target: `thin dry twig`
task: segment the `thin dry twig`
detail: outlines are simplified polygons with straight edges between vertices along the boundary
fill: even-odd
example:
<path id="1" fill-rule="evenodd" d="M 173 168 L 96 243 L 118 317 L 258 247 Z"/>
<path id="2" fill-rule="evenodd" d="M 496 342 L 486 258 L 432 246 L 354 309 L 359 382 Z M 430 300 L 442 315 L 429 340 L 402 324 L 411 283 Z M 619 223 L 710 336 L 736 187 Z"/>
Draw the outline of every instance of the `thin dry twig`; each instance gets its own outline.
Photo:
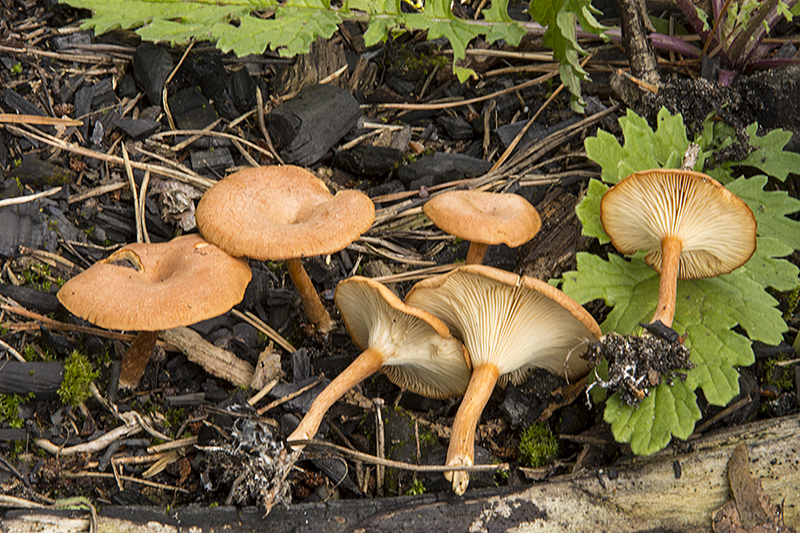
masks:
<path id="1" fill-rule="evenodd" d="M 257 410 L 258 415 L 262 415 L 266 412 L 293 399 L 306 392 L 320 383 L 325 379 L 324 374 L 320 374 L 317 379 L 308 385 L 284 397 L 274 401 Z"/>
<path id="2" fill-rule="evenodd" d="M 429 472 L 433 473 L 455 471 L 476 472 L 502 470 L 509 470 L 510 466 L 508 463 L 501 463 L 488 465 L 483 465 L 461 466 L 455 469 L 451 466 L 427 465 L 419 465 L 386 459 L 383 459 L 331 443 L 314 439 L 305 440 L 291 441 L 293 445 L 325 448 L 333 450 L 348 458 L 370 464 L 380 465 L 385 467 L 420 472 Z"/>

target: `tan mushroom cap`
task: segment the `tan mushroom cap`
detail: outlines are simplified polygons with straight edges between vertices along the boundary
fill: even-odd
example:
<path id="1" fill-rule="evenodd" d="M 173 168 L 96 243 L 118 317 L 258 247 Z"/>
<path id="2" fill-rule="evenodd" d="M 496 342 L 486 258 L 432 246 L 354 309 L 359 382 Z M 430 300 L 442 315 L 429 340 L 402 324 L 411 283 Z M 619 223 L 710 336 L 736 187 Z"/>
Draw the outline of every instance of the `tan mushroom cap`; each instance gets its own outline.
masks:
<path id="1" fill-rule="evenodd" d="M 533 368 L 543 368 L 572 379 L 585 374 L 589 366 L 579 357 L 591 341 L 601 338 L 600 328 L 588 312 L 559 290 L 541 281 L 483 265 L 468 265 L 417 283 L 406 297 L 406 303 L 427 310 L 447 324 L 455 336 L 463 341 L 469 354 L 473 369 L 468 387 L 454 420 L 445 464 L 456 469 L 444 473 L 457 494 L 463 494 L 469 483 L 469 473 L 456 468 L 473 464 L 475 439 L 477 424 L 497 382 L 507 378 L 518 385 Z"/>
<path id="2" fill-rule="evenodd" d="M 483 265 L 465 265 L 445 274 L 426 279 L 416 284 L 406 296 L 406 304 L 426 310 L 443 321 L 466 346 L 473 367 L 489 363 L 495 365 L 502 379 L 518 384 L 524 380 L 533 368 L 543 368 L 572 380 L 586 374 L 589 369 L 587 363 L 578 356 L 585 350 L 578 347 L 585 341 L 599 339 L 602 333 L 594 318 L 581 306 L 557 288 L 539 280 Z"/>
<path id="3" fill-rule="evenodd" d="M 471 377 L 463 345 L 450 335 L 448 328 L 439 320 L 425 311 L 407 306 L 385 286 L 371 279 L 357 276 L 343 281 L 336 287 L 335 300 L 341 312 L 344 322 L 354 341 L 364 351 L 319 394 L 298 426 L 289 437 L 287 441 L 301 441 L 312 438 L 316 433 L 328 409 L 343 395 L 353 387 L 380 369 L 396 384 L 413 392 L 435 398 L 445 398 L 464 393 Z"/>
<path id="4" fill-rule="evenodd" d="M 423 211 L 437 227 L 450 234 L 474 242 L 493 245 L 502 243 L 512 247 L 517 247 L 531 240 L 541 228 L 541 220 L 535 208 L 521 196 L 514 194 L 506 194 L 476 191 L 450 191 L 433 197 L 423 205 Z"/>
<path id="5" fill-rule="evenodd" d="M 658 169 L 635 173 L 621 181 L 606 192 L 601 201 L 601 221 L 614 246 L 623 254 L 632 254 L 639 250 L 648 251 L 644 261 L 661 273 L 662 244 L 667 237 L 677 237 L 681 245 L 678 275 L 680 279 L 704 278 L 729 273 L 746 262 L 756 250 L 756 219 L 747 204 L 722 186 L 719 182 L 702 173 L 676 169 Z"/>
<path id="6" fill-rule="evenodd" d="M 355 276 L 339 283 L 335 295 L 335 301 L 347 329 L 356 345 L 365 350 L 370 348 L 383 354 L 383 364 L 380 370 L 386 374 L 392 382 L 415 393 L 434 398 L 446 398 L 462 394 L 466 390 L 471 374 L 462 344 L 451 335 L 449 330 L 443 322 L 428 312 L 405 304 L 387 287 L 368 278 Z"/>
<path id="7" fill-rule="evenodd" d="M 72 313 L 98 326 L 110 329 L 137 331 L 155 331 L 188 325 L 223 314 L 242 300 L 245 289 L 251 278 L 251 271 L 247 261 L 230 256 L 198 235 L 194 234 L 180 237 L 166 243 L 152 244 L 137 243 L 126 246 L 68 281 L 57 294 L 59 301 Z"/>
<path id="8" fill-rule="evenodd" d="M 202 197 L 196 209 L 197 227 L 206 239 L 235 257 L 245 256 L 260 260 L 281 260 L 335 253 L 354 241 L 371 226 L 374 220 L 374 204 L 365 194 L 352 190 L 344 190 L 332 195 L 322 181 L 303 168 L 289 165 L 247 169 L 231 174 L 210 188 Z"/>

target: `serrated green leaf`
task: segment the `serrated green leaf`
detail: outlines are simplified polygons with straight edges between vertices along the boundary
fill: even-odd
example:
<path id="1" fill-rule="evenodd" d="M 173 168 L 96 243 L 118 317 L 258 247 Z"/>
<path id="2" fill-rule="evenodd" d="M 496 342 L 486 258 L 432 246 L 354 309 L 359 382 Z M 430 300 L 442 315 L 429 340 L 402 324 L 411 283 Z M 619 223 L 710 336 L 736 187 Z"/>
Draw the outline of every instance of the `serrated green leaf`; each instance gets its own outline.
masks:
<path id="1" fill-rule="evenodd" d="M 729 169 L 741 164 L 734 162 L 715 171 L 730 190 L 750 206 L 758 223 L 758 245 L 753 257 L 744 265 L 727 275 L 709 279 L 678 281 L 674 328 L 684 335 L 695 367 L 687 372 L 687 380 L 678 387 L 658 387 L 657 399 L 646 399 L 638 410 L 620 404 L 617 395 L 608 400 L 605 414 L 618 440 L 631 443 L 636 453 L 651 453 L 664 446 L 672 435 L 688 434 L 699 416 L 695 406 L 682 418 L 676 414 L 689 407 L 685 403 L 699 387 L 710 404 L 724 405 L 739 392 L 737 366 L 751 365 L 754 361 L 751 339 L 775 345 L 780 342 L 787 327 L 777 307 L 777 302 L 764 288 L 770 286 L 783 292 L 797 287 L 798 269 L 783 257 L 800 248 L 800 223 L 786 216 L 800 211 L 800 202 L 783 191 L 765 191 L 767 176 L 732 179 Z M 639 332 L 639 322 L 649 320 L 654 311 L 658 294 L 658 275 L 644 263 L 641 251 L 628 260 L 612 254 L 607 261 L 588 254 L 578 254 L 576 271 L 564 273 L 562 290 L 582 304 L 600 298 L 613 308 L 601 326 L 604 332 L 613 331 L 623 334 Z M 658 119 L 658 129 L 654 133 L 644 120 L 630 112 L 619 120 L 625 137 L 624 146 L 603 132 L 585 142 L 587 154 L 603 167 L 602 180 L 613 184 L 635 171 L 677 165 L 688 144 L 682 120 L 662 111 Z M 576 210 L 587 234 L 606 241 L 599 218 L 599 205 L 606 185 L 592 182 Z M 728 129 L 707 125 L 700 140 L 706 158 L 714 159 L 714 151 L 731 143 Z M 774 168 L 773 156 L 786 165 L 787 158 L 781 152 L 787 136 L 770 133 L 756 141 L 768 147 L 760 168 Z M 746 332 L 747 337 L 732 331 L 737 325 Z"/>
<path id="2" fill-rule="evenodd" d="M 739 164 L 756 168 L 784 182 L 790 173 L 800 174 L 800 154 L 792 152 L 783 151 L 784 146 L 791 140 L 792 135 L 791 131 L 773 130 L 761 137 L 757 135 L 758 125 L 754 123 L 745 129 L 749 137 L 749 144 L 756 149 L 752 152 Z"/>
<path id="3" fill-rule="evenodd" d="M 630 442 L 631 450 L 638 455 L 649 455 L 664 448 L 673 436 L 686 440 L 691 435 L 695 424 L 701 417 L 693 389 L 679 379 L 675 379 L 672 386 L 663 383 L 650 391 L 650 395 L 645 398 L 636 408 L 621 402 L 618 394 L 614 394 L 606 401 L 605 420 L 611 424 L 616 439 L 622 442 Z"/>
<path id="4" fill-rule="evenodd" d="M 599 24 L 592 15 L 593 11 L 589 0 L 549 0 L 530 3 L 528 12 L 533 19 L 546 28 L 541 42 L 553 50 L 554 58 L 562 62 L 559 71 L 562 83 L 571 91 L 571 107 L 577 112 L 582 113 L 585 106 L 580 93 L 580 80 L 589 78 L 580 64 L 577 56 L 583 51 L 577 40 L 576 24 L 579 20 L 583 30 L 597 34 L 602 33 L 606 28 Z"/>
<path id="5" fill-rule="evenodd" d="M 576 212 L 582 224 L 582 234 L 591 237 L 597 238 L 602 245 L 610 241 L 610 239 L 604 230 L 600 216 L 600 204 L 602 197 L 608 189 L 608 186 L 595 179 L 590 179 L 586 192 L 580 203 L 576 207 Z"/>
<path id="6" fill-rule="evenodd" d="M 500 2 L 493 2 L 489 9 L 483 10 L 484 21 L 493 23 L 490 30 L 486 36 L 487 41 L 492 43 L 503 38 L 509 45 L 514 47 L 518 46 L 522 39 L 528 32 L 517 22 L 510 18 L 507 10 L 508 4 Z"/>

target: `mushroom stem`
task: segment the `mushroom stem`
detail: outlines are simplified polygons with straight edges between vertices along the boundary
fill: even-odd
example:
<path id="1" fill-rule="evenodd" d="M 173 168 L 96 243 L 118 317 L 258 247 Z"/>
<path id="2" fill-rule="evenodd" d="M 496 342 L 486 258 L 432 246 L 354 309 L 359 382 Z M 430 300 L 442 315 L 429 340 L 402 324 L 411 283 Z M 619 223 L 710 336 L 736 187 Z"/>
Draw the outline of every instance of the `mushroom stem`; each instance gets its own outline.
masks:
<path id="1" fill-rule="evenodd" d="M 499 376 L 499 369 L 493 363 L 485 363 L 477 366 L 474 370 L 464 397 L 455 417 L 451 433 L 451 438 L 446 461 L 446 466 L 473 466 L 476 427 L 485 406 L 491 396 Z M 462 496 L 469 484 L 469 473 L 462 471 L 447 471 L 444 475 L 448 481 L 452 481 L 453 491 Z"/>
<path id="2" fill-rule="evenodd" d="M 159 335 L 159 331 L 141 331 L 137 335 L 124 355 L 121 364 L 119 385 L 124 388 L 133 388 L 137 386 L 151 357 Z"/>
<path id="3" fill-rule="evenodd" d="M 383 356 L 379 351 L 369 347 L 363 352 L 317 396 L 310 408 L 299 425 L 286 441 L 309 440 L 315 436 L 326 412 L 339 398 L 356 385 L 379 370 L 383 363 Z"/>
<path id="4" fill-rule="evenodd" d="M 319 332 L 323 334 L 327 333 L 333 328 L 334 322 L 325 308 L 310 278 L 302 265 L 301 259 L 297 258 L 290 258 L 285 261 L 289 274 L 299 293 L 301 301 L 307 316 Z"/>
<path id="5" fill-rule="evenodd" d="M 655 313 L 650 323 L 660 320 L 666 327 L 671 327 L 674 317 L 676 303 L 677 289 L 677 282 L 680 264 L 680 256 L 682 248 L 682 242 L 680 238 L 672 236 L 668 236 L 662 242 L 662 254 L 660 275 L 659 296 Z"/>
<path id="6" fill-rule="evenodd" d="M 465 262 L 467 264 L 482 264 L 485 255 L 487 251 L 489 245 L 484 243 L 480 243 L 472 241 L 469 246 Z"/>

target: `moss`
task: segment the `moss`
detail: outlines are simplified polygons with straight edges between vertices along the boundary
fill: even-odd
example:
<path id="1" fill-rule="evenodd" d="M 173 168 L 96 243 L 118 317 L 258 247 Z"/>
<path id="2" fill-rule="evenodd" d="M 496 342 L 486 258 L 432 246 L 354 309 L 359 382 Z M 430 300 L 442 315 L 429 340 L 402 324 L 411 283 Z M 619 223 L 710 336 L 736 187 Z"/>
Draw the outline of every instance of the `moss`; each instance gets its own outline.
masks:
<path id="1" fill-rule="evenodd" d="M 787 355 L 782 354 L 774 358 L 765 360 L 763 364 L 763 374 L 767 382 L 784 391 L 788 391 L 794 389 L 794 371 L 789 371 L 788 367 L 776 364 L 780 362 L 788 360 Z"/>
<path id="2" fill-rule="evenodd" d="M 94 369 L 91 363 L 86 356 L 77 351 L 73 351 L 66 361 L 64 367 L 64 377 L 61 386 L 57 391 L 62 403 L 76 407 L 90 396 L 91 392 L 90 386 L 93 381 L 99 376 L 99 372 Z"/>
<path id="3" fill-rule="evenodd" d="M 21 428 L 24 426 L 24 422 L 19 416 L 19 406 L 34 397 L 33 392 L 24 397 L 16 394 L 6 395 L 0 395 L 0 423 L 6 422 L 12 428 Z"/>
<path id="4" fill-rule="evenodd" d="M 528 465 L 532 467 L 540 467 L 546 465 L 549 459 L 557 457 L 559 453 L 559 444 L 558 440 L 544 423 L 538 422 L 527 427 L 522 433 L 520 438 L 519 451 L 520 458 Z"/>
<path id="5" fill-rule="evenodd" d="M 427 490 L 422 481 L 417 479 L 412 482 L 410 487 L 404 492 L 404 495 L 420 495 L 425 494 Z"/>

